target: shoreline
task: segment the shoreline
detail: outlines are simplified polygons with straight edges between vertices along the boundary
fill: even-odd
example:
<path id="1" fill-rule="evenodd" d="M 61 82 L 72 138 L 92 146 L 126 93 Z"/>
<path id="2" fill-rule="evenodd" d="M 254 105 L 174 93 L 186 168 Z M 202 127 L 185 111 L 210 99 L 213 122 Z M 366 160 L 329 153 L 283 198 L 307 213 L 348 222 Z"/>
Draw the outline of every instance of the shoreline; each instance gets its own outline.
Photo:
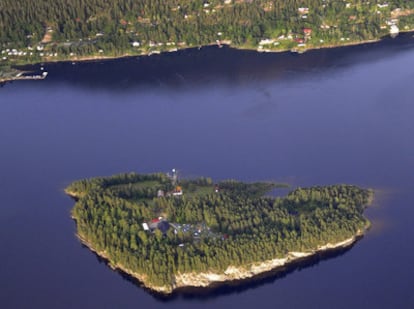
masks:
<path id="1" fill-rule="evenodd" d="M 222 270 L 210 270 L 202 272 L 197 272 L 193 271 L 184 273 L 176 272 L 173 273 L 170 281 L 163 285 L 157 285 L 147 282 L 148 276 L 144 273 L 135 272 L 122 264 L 118 262 L 114 262 L 106 250 L 99 250 L 83 235 L 77 231 L 75 235 L 83 245 L 104 261 L 111 269 L 130 279 L 135 282 L 141 287 L 161 297 L 170 297 L 186 290 L 197 289 L 214 289 L 225 285 L 242 284 L 250 282 L 263 277 L 271 276 L 284 271 L 286 268 L 293 267 L 298 264 L 308 262 L 320 256 L 348 249 L 364 236 L 366 231 L 371 228 L 371 222 L 365 218 L 365 223 L 363 227 L 358 228 L 351 236 L 345 236 L 338 241 L 326 242 L 321 241 L 308 249 L 300 251 L 289 251 L 281 256 L 262 261 L 250 262 L 242 265 L 236 266 L 229 264 Z M 374 189 L 368 189 L 369 195 L 367 202 L 361 206 L 365 209 L 372 205 L 374 200 Z M 78 193 L 65 189 L 65 193 L 72 198 L 77 199 L 82 198 Z M 77 226 L 77 218 L 71 211 L 71 217 Z"/>
<path id="2" fill-rule="evenodd" d="M 178 273 L 174 275 L 174 280 L 170 286 L 154 286 L 145 282 L 146 276 L 132 271 L 125 267 L 121 264 L 112 262 L 106 252 L 97 250 L 87 239 L 77 233 L 76 236 L 82 244 L 103 260 L 113 270 L 137 280 L 142 287 L 152 292 L 164 297 L 172 296 L 177 291 L 189 288 L 211 288 L 230 283 L 249 281 L 267 273 L 275 273 L 293 264 L 313 258 L 319 254 L 332 252 L 345 249 L 353 245 L 364 236 L 364 232 L 371 226 L 367 225 L 364 230 L 358 230 L 355 235 L 344 240 L 334 243 L 328 243 L 318 246 L 314 249 L 302 252 L 296 251 L 288 252 L 284 257 L 253 263 L 238 267 L 230 266 L 221 273 L 212 272 L 200 273 Z M 76 218 L 72 215 L 72 219 L 76 222 Z"/>
<path id="3" fill-rule="evenodd" d="M 288 52 L 301 54 L 309 51 L 329 49 L 366 45 L 380 42 L 392 36 L 388 35 L 375 39 L 359 41 L 346 42 L 342 44 L 337 44 L 318 46 L 313 46 L 309 48 L 291 49 L 267 49 L 259 50 L 258 47 L 234 46 L 229 42 L 223 42 L 222 44 L 212 43 L 200 46 L 187 46 L 183 48 L 177 48 L 174 50 L 170 50 L 156 52 L 152 51 L 146 53 L 134 54 L 127 53 L 116 56 L 109 56 L 105 55 L 99 56 L 93 55 L 80 57 L 75 59 L 62 59 L 49 61 L 15 65 L 13 67 L 18 70 L 19 67 L 30 66 L 35 66 L 41 64 L 43 65 L 57 63 L 73 62 L 77 63 L 111 60 L 123 59 L 135 57 L 151 56 L 155 54 L 160 55 L 192 49 L 215 46 L 221 47 L 224 46 L 237 50 L 255 51 L 259 54 L 264 53 L 288 53 Z M 0 78 L 0 85 L 9 82 L 19 80 L 37 80 L 46 78 L 27 77 L 18 75 L 18 76 Z M 399 34 L 403 34 L 414 33 L 414 29 L 410 29 L 408 30 L 400 31 Z"/>

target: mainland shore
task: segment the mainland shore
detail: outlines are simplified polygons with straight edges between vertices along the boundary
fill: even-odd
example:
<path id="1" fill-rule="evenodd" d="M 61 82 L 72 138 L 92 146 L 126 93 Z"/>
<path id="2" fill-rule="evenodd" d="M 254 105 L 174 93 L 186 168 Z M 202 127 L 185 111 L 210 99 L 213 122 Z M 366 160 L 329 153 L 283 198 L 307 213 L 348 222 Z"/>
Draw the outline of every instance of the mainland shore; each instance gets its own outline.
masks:
<path id="1" fill-rule="evenodd" d="M 390 36 L 386 36 L 375 39 L 359 41 L 350 41 L 342 42 L 339 44 L 335 44 L 316 46 L 309 45 L 305 47 L 290 49 L 279 49 L 275 48 L 269 49 L 259 49 L 258 47 L 244 46 L 234 46 L 228 41 L 224 41 L 220 44 L 212 43 L 200 46 L 192 46 L 178 47 L 172 50 L 162 51 L 151 51 L 135 54 L 131 53 L 127 53 L 119 55 L 91 55 L 67 58 L 68 59 L 59 59 L 55 60 L 49 59 L 45 59 L 45 61 L 33 63 L 15 65 L 13 68 L 18 70 L 24 66 L 34 66 L 40 64 L 68 62 L 90 62 L 104 60 L 112 60 L 133 57 L 150 56 L 153 54 L 163 54 L 180 51 L 188 49 L 201 48 L 211 46 L 226 46 L 238 50 L 248 50 L 255 51 L 259 53 L 279 53 L 292 52 L 303 53 L 307 51 L 337 48 L 361 45 L 377 43 Z M 18 80 L 38 80 L 46 78 L 46 76 L 37 76 L 39 75 L 27 76 L 19 74 L 15 76 L 0 77 L 0 84 L 3 84 L 7 82 Z M 400 34 L 414 33 L 414 29 L 400 31 Z"/>

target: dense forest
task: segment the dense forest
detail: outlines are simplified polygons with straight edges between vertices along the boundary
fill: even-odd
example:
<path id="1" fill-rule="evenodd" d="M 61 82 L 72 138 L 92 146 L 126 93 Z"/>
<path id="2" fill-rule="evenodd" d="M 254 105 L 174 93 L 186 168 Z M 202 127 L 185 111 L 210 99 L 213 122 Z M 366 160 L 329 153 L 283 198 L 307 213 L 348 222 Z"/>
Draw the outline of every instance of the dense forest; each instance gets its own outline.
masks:
<path id="1" fill-rule="evenodd" d="M 113 265 L 121 265 L 134 273 L 145 274 L 147 285 L 172 287 L 174 275 L 178 273 L 211 271 L 222 272 L 230 265 L 239 266 L 285 256 L 288 252 L 312 250 L 327 243 L 335 243 L 351 237 L 364 230 L 370 224 L 362 215 L 365 205 L 369 204 L 373 192 L 349 185 L 338 185 L 295 189 L 284 198 L 265 195 L 277 185 L 270 183 L 244 183 L 232 180 L 215 184 L 208 178 L 189 180 L 179 180 L 178 184 L 183 195 L 174 196 L 175 184 L 168 175 L 162 174 L 141 175 L 133 173 L 104 178 L 96 178 L 74 182 L 65 191 L 77 199 L 72 215 L 76 221 L 78 234 L 100 252 L 104 252 Z M 160 220 L 169 224 L 169 229 L 154 228 L 150 230 L 143 228 L 144 221 L 154 225 Z"/>
<path id="2" fill-rule="evenodd" d="M 172 51 L 182 48 L 215 44 L 230 44 L 237 47 L 256 48 L 267 50 L 285 50 L 294 49 L 300 46 L 307 48 L 329 46 L 374 39 L 388 34 L 392 25 L 397 25 L 402 30 L 414 29 L 414 2 L 399 0 L 378 1 L 358 0 L 166 0 L 43 0 L 36 1 L 26 0 L 1 0 L 0 5 L 0 46 L 2 62 L 24 63 L 68 59 L 77 59 L 88 56 L 111 56 L 148 54 L 153 52 Z"/>

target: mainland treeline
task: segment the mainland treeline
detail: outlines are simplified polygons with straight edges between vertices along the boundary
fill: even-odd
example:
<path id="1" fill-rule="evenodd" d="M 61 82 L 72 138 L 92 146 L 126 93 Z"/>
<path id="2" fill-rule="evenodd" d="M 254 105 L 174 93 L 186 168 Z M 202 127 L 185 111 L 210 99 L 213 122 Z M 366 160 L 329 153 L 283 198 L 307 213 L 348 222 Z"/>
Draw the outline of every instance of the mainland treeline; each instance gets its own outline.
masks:
<path id="1" fill-rule="evenodd" d="M 146 284 L 171 287 L 174 274 L 189 272 L 223 272 L 229 265 L 238 266 L 285 256 L 288 252 L 312 250 L 327 243 L 335 243 L 356 235 L 367 227 L 368 222 L 362 215 L 365 205 L 369 203 L 372 192 L 349 185 L 338 185 L 322 187 L 298 188 L 282 199 L 263 195 L 273 187 L 267 183 L 255 183 L 251 185 L 234 181 L 221 182 L 215 185 L 207 178 L 191 181 L 183 181 L 184 194 L 178 197 L 172 196 L 156 197 L 157 190 L 169 190 L 171 186 L 170 178 L 162 174 L 144 175 L 126 174 L 112 177 L 78 181 L 66 189 L 79 198 L 72 212 L 77 224 L 78 234 L 92 245 L 98 252 L 105 252 L 112 264 L 119 265 L 135 273 L 145 275 Z M 191 234 L 175 230 L 172 226 L 165 234 L 158 230 L 145 232 L 141 224 L 161 215 L 171 223 L 209 226 L 212 232 L 196 238 Z M 214 188 L 220 188 L 218 193 Z"/>
<path id="2" fill-rule="evenodd" d="M 0 47 L 4 49 L 32 47 L 27 53 L 21 53 L 16 58 L 12 52 L 9 57 L 32 62 L 47 57 L 61 57 L 99 54 L 110 55 L 137 54 L 154 50 L 167 50 L 179 47 L 208 45 L 217 41 L 230 42 L 235 46 L 256 46 L 261 39 L 289 36 L 289 40 L 279 42 L 281 48 L 291 48 L 297 44 L 294 39 L 304 38 L 303 28 L 313 29 L 312 36 L 305 39 L 312 45 L 335 44 L 342 40 L 359 41 L 377 38 L 388 33 L 387 22 L 396 16 L 391 13 L 400 8 L 400 28 L 414 28 L 413 12 L 414 2 L 399 0 L 378 1 L 356 0 L 341 1 L 337 0 L 167 0 L 46 0 L 39 1 L 23 0 L 1 0 L 0 5 Z M 35 49 L 41 44 L 40 50 Z"/>

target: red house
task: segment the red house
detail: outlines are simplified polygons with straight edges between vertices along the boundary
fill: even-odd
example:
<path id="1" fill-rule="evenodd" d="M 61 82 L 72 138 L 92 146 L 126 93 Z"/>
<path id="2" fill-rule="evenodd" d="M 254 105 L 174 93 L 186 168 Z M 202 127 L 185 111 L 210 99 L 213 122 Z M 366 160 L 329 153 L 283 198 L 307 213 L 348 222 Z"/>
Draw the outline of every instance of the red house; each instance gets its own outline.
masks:
<path id="1" fill-rule="evenodd" d="M 312 33 L 312 29 L 310 28 L 304 28 L 303 31 L 306 36 L 310 36 Z"/>

